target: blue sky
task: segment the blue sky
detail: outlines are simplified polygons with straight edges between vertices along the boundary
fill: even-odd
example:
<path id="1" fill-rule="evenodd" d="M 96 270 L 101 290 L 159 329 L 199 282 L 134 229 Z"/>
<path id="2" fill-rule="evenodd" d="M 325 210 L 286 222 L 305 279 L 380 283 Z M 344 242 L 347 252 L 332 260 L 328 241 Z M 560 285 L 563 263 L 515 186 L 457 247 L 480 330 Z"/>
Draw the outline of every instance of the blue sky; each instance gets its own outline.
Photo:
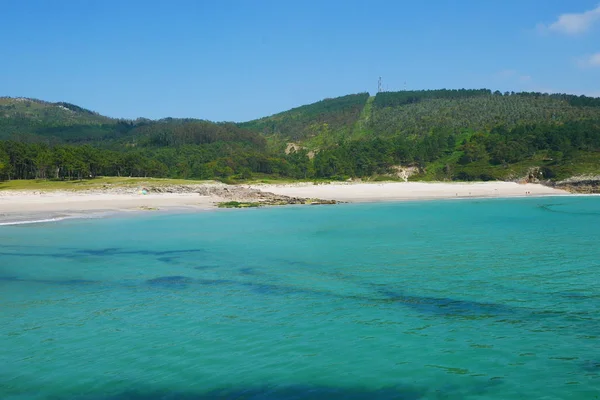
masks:
<path id="1" fill-rule="evenodd" d="M 375 94 L 379 75 L 388 90 L 416 89 L 461 88 L 563 92 L 600 96 L 600 0 L 459 0 L 386 1 L 320 0 L 287 1 L 181 0 L 164 1 L 144 0 L 26 0 L 20 1 L 0 0 L 0 96 L 31 97 L 51 101 L 67 101 L 113 117 L 130 118 L 192 117 L 221 121 L 246 121 L 326 98 L 367 91 Z"/>

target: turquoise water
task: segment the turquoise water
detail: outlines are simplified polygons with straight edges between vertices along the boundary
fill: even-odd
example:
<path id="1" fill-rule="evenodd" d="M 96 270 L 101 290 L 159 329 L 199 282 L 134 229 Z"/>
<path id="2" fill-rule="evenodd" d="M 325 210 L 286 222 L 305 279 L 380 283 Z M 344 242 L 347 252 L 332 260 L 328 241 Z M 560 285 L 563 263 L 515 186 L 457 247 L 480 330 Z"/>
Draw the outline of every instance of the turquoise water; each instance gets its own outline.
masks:
<path id="1" fill-rule="evenodd" d="M 595 399 L 600 393 L 600 197 L 504 199 L 274 208 L 68 221 L 47 224 L 0 227 L 0 397 L 4 399 L 200 399 Z"/>

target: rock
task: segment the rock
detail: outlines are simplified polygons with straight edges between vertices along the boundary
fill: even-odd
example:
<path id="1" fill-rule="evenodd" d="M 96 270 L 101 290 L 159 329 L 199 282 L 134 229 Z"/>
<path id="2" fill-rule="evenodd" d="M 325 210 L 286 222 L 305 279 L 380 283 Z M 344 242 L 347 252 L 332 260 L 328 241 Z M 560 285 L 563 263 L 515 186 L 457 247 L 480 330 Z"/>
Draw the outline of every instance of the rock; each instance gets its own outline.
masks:
<path id="1" fill-rule="evenodd" d="M 310 199 L 280 195 L 243 186 L 229 185 L 218 183 L 207 183 L 205 184 L 175 185 L 147 186 L 143 188 L 149 193 L 159 194 L 166 193 L 195 193 L 201 196 L 211 196 L 219 199 L 219 203 L 233 202 L 246 203 L 257 203 L 264 206 L 273 205 L 312 204 L 337 204 L 336 200 Z M 142 187 L 112 187 L 103 187 L 98 191 L 102 193 L 129 194 L 140 194 Z M 93 190 L 89 192 L 99 192 Z"/>
<path id="2" fill-rule="evenodd" d="M 589 194 L 600 194 L 600 175 L 595 176 L 580 176 L 572 177 L 568 179 L 558 182 L 548 183 L 548 185 L 556 188 L 568 191 L 572 193 Z"/>
<path id="3" fill-rule="evenodd" d="M 530 167 L 526 175 L 522 180 L 526 183 L 540 183 L 540 181 L 544 179 L 544 177 L 540 167 Z"/>

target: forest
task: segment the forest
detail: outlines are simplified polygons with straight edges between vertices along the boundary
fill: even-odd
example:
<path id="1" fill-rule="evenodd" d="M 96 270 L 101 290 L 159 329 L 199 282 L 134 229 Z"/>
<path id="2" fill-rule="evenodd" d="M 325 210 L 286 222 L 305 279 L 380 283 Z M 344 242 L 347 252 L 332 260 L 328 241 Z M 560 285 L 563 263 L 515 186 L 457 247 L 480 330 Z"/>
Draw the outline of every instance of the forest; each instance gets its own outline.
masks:
<path id="1" fill-rule="evenodd" d="M 264 176 L 291 179 L 345 179 L 352 178 L 391 179 L 397 166 L 415 166 L 420 172 L 411 179 L 440 180 L 469 180 L 516 179 L 532 167 L 538 167 L 547 179 L 560 179 L 576 173 L 600 173 L 600 99 L 560 94 L 510 93 L 463 89 L 418 91 L 384 92 L 372 97 L 365 93 L 324 100 L 261 119 L 242 123 L 216 123 L 197 119 L 129 120 L 112 119 L 68 103 L 51 103 L 30 99 L 0 98 L 0 179 L 87 179 L 99 176 L 165 177 L 241 181 Z"/>

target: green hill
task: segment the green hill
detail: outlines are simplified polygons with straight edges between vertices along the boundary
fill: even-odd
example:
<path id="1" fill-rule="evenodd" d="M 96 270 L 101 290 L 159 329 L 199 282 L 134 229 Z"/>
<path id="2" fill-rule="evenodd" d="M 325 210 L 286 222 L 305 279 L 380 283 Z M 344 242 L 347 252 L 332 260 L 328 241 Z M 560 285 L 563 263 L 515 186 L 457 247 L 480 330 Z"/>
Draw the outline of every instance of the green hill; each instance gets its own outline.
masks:
<path id="1" fill-rule="evenodd" d="M 0 101 L 0 139 L 8 139 L 15 136 L 25 137 L 34 141 L 44 140 L 52 142 L 69 141 L 82 141 L 100 139 L 120 133 L 126 132 L 129 124 L 119 120 L 106 117 L 72 104 L 62 102 L 52 103 L 34 99 L 20 98 L 12 98 L 2 97 Z"/>
<path id="2" fill-rule="evenodd" d="M 112 119 L 68 103 L 52 103 L 29 99 L 0 98 L 0 179 L 58 178 L 67 179 L 100 175 L 150 176 L 180 178 L 198 178 L 247 179 L 256 174 L 290 178 L 331 179 L 394 177 L 398 170 L 408 167 L 417 172 L 411 179 L 429 180 L 554 179 L 560 179 L 579 174 L 600 174 L 600 99 L 562 94 L 522 93 L 499 93 L 485 89 L 469 90 L 443 90 L 384 92 L 370 97 L 367 92 L 320 101 L 256 120 L 237 124 L 213 122 L 195 119 L 129 120 Z"/>
<path id="3" fill-rule="evenodd" d="M 353 114 L 353 129 L 337 129 L 325 131 L 314 131 L 309 135 L 294 135 L 286 124 L 277 125 L 277 135 L 268 136 L 269 140 L 278 142 L 281 138 L 295 142 L 297 148 L 303 148 L 317 152 L 312 164 L 316 177 L 363 177 L 390 173 L 401 167 L 418 167 L 420 172 L 411 179 L 430 180 L 470 180 L 515 179 L 532 174 L 541 179 L 564 178 L 575 174 L 600 172 L 600 145 L 598 141 L 600 133 L 600 99 L 562 94 L 522 93 L 503 93 L 481 89 L 477 90 L 444 90 L 383 92 L 367 99 L 360 115 Z M 273 116 L 279 121 L 295 120 L 292 110 Z"/>
<path id="4" fill-rule="evenodd" d="M 499 125 L 509 128 L 524 124 L 537 124 L 542 123 L 561 124 L 569 121 L 596 118 L 600 117 L 600 102 L 590 98 L 589 105 L 583 105 L 583 99 L 561 95 L 549 95 L 529 93 L 520 93 L 503 95 L 498 92 L 494 94 L 487 90 L 465 91 L 438 91 L 379 93 L 375 99 L 370 128 L 372 132 L 382 136 L 393 136 L 401 132 L 406 135 L 423 135 L 434 129 L 441 128 L 448 129 L 455 133 L 459 133 L 465 130 L 478 131 L 487 131 Z"/>
<path id="5" fill-rule="evenodd" d="M 350 135 L 369 97 L 369 93 L 360 93 L 324 100 L 270 116 L 240 124 L 240 126 L 261 133 L 267 137 L 269 141 L 282 147 L 285 142 L 302 142 L 315 147 L 334 144 L 337 140 Z"/>

